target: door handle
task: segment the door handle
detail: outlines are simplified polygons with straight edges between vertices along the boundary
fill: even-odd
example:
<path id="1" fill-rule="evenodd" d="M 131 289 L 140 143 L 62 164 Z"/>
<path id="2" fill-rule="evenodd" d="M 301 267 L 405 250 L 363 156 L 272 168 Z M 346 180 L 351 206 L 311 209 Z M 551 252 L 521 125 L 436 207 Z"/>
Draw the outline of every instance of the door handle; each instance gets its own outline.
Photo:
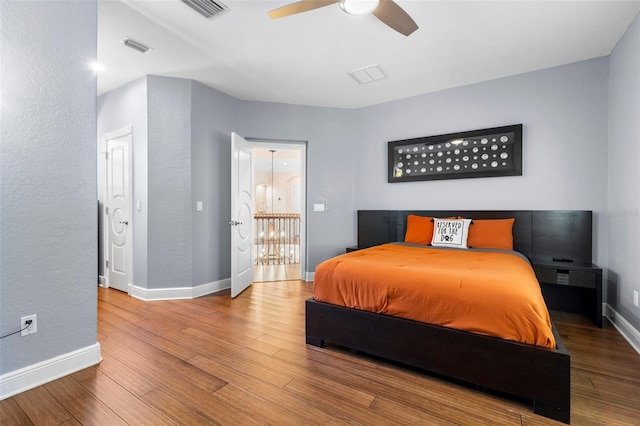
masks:
<path id="1" fill-rule="evenodd" d="M 233 226 L 242 225 L 242 222 L 234 221 L 230 221 L 229 224 Z"/>
<path id="2" fill-rule="evenodd" d="M 120 224 L 128 225 L 128 221 L 119 221 Z"/>

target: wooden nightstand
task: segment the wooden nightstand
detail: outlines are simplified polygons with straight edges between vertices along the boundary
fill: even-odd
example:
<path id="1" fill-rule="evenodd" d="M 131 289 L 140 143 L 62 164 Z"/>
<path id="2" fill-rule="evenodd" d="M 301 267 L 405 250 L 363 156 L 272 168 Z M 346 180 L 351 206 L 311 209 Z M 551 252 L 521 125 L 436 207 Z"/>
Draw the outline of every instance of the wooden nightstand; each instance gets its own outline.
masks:
<path id="1" fill-rule="evenodd" d="M 543 295 L 549 309 L 584 314 L 590 317 L 597 327 L 602 328 L 602 269 L 590 263 L 550 261 L 538 261 L 533 263 L 534 270 L 541 287 Z"/>

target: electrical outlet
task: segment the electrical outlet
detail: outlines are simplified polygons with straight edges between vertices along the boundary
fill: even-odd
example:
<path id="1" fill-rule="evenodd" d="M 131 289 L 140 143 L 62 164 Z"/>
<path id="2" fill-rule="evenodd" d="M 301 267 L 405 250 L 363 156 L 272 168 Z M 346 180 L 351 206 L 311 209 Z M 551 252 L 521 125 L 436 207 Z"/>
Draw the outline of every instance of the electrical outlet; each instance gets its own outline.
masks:
<path id="1" fill-rule="evenodd" d="M 30 334 L 33 334 L 37 332 L 37 316 L 35 313 L 34 315 L 24 316 L 26 317 L 21 317 L 21 336 L 26 336 Z M 27 325 L 27 321 L 28 321 L 31 320 L 31 324 Z"/>
<path id="2" fill-rule="evenodd" d="M 633 305 L 636 307 L 640 306 L 639 305 L 639 294 L 637 290 L 634 290 L 633 293 Z"/>

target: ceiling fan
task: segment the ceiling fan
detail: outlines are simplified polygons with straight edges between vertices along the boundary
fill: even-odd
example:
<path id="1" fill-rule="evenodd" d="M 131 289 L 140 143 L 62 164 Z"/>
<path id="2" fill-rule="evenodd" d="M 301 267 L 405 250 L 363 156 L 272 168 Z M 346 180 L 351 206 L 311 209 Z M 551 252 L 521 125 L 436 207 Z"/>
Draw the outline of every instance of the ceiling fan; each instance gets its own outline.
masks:
<path id="1" fill-rule="evenodd" d="M 392 0 L 302 0 L 284 6 L 268 12 L 269 16 L 274 19 L 288 16 L 316 9 L 338 3 L 344 12 L 354 15 L 363 15 L 371 13 L 388 26 L 402 34 L 408 36 L 419 28 L 414 20 L 396 3 Z"/>

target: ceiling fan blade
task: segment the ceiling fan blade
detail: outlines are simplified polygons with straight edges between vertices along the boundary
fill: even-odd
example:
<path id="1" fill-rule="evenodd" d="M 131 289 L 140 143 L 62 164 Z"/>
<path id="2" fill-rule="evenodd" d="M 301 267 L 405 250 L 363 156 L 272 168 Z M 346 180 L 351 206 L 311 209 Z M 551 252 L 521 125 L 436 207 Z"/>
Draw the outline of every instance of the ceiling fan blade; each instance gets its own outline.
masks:
<path id="1" fill-rule="evenodd" d="M 267 14 L 272 18 L 279 18 L 288 16 L 312 10 L 334 4 L 339 2 L 339 0 L 303 0 L 295 3 L 292 3 L 271 11 Z"/>
<path id="2" fill-rule="evenodd" d="M 381 21 L 393 29 L 406 36 L 408 36 L 419 28 L 418 27 L 414 20 L 396 3 L 392 0 L 381 0 L 379 5 L 372 13 Z"/>

